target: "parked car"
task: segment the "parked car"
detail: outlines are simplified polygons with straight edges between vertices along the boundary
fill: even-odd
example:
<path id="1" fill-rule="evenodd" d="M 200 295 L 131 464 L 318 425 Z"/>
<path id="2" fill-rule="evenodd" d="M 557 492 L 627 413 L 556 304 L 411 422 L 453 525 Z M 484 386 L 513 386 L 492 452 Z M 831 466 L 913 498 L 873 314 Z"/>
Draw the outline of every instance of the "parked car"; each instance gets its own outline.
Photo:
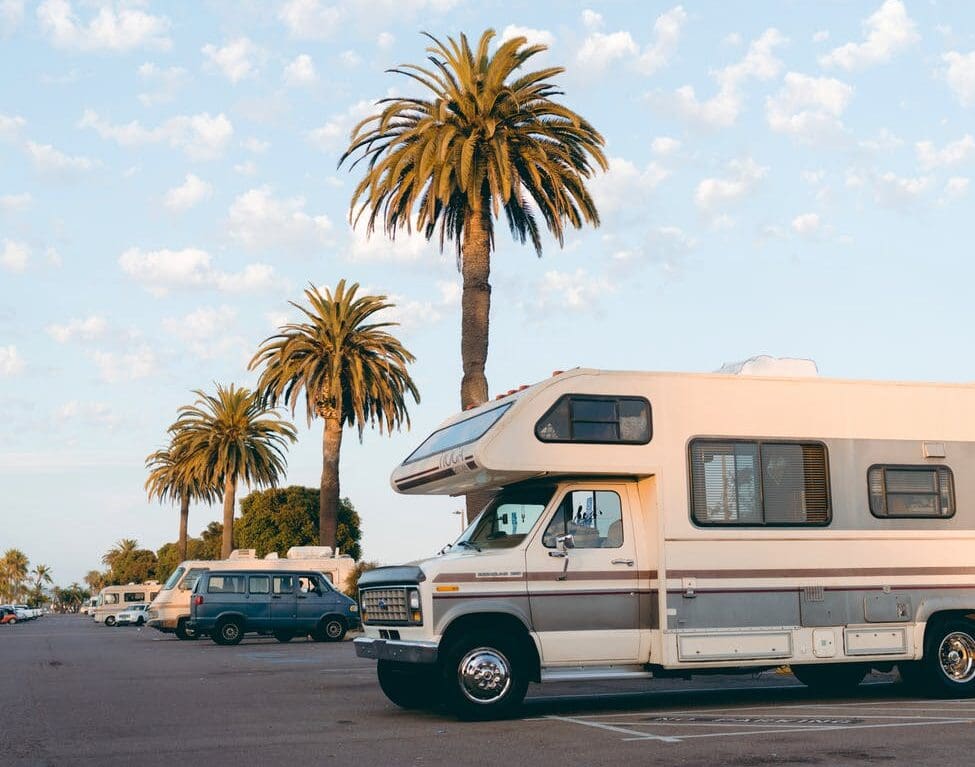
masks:
<path id="1" fill-rule="evenodd" d="M 119 612 L 115 617 L 116 618 L 115 625 L 134 625 L 141 626 L 147 621 L 147 614 L 148 604 L 143 603 L 132 605 Z"/>
<path id="2" fill-rule="evenodd" d="M 14 610 L 12 607 L 2 606 L 4 607 L 0 607 L 0 625 L 7 624 L 17 624 L 18 619 Z"/>
<path id="3" fill-rule="evenodd" d="M 200 634 L 210 636 L 217 644 L 232 645 L 239 643 L 245 633 L 272 634 L 279 642 L 286 642 L 297 636 L 310 635 L 315 641 L 340 641 L 349 629 L 359 627 L 358 604 L 334 588 L 322 573 L 296 571 L 242 570 L 204 571 L 194 589 L 187 628 Z"/>

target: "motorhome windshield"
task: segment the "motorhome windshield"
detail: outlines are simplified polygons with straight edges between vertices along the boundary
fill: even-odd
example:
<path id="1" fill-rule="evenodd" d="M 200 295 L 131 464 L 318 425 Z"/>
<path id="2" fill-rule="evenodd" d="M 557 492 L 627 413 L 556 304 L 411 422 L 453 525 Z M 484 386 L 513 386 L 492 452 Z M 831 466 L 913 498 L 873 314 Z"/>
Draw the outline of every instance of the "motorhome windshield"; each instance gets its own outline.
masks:
<path id="1" fill-rule="evenodd" d="M 493 499 L 474 524 L 463 534 L 457 544 L 465 547 L 484 549 L 511 548 L 517 546 L 531 530 L 545 509 L 554 494 L 554 487 L 530 487 L 506 490 Z"/>
<path id="2" fill-rule="evenodd" d="M 443 428 L 433 433 L 405 460 L 404 464 L 414 462 L 435 454 L 473 442 L 481 438 L 501 417 L 510 408 L 513 403 L 509 402 L 501 406 Z"/>
<path id="3" fill-rule="evenodd" d="M 177 567 L 166 581 L 162 587 L 162 590 L 168 590 L 173 588 L 186 570 L 182 567 Z"/>

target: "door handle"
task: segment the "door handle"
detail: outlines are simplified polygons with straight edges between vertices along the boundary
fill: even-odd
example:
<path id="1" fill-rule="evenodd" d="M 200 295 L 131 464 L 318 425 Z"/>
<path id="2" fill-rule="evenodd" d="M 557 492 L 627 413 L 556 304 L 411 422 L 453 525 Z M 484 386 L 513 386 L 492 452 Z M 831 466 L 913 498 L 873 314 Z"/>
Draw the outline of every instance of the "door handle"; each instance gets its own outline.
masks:
<path id="1" fill-rule="evenodd" d="M 296 597 L 298 598 L 296 599 L 307 599 L 307 597 L 305 596 L 300 595 Z"/>
<path id="2" fill-rule="evenodd" d="M 629 566 L 634 566 L 634 559 L 625 559 L 619 558 L 621 559 L 616 559 L 612 560 L 611 564 L 623 564 Z"/>

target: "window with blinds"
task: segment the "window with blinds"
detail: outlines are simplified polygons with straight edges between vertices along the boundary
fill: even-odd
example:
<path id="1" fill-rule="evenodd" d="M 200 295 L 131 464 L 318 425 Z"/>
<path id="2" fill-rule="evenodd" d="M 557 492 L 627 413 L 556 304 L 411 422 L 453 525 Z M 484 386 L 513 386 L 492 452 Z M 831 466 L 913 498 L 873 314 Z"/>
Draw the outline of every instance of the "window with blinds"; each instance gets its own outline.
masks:
<path id="1" fill-rule="evenodd" d="M 955 497 L 952 471 L 947 466 L 923 466 L 877 465 L 868 470 L 868 487 L 871 513 L 878 518 L 950 518 L 955 514 Z"/>
<path id="2" fill-rule="evenodd" d="M 805 443 L 733 440 L 693 440 L 690 446 L 693 521 L 701 525 L 783 526 L 791 525 L 820 526 L 828 525 L 831 519 L 827 452 L 822 443 Z"/>
<path id="3" fill-rule="evenodd" d="M 589 395 L 565 395 L 558 400 L 537 423 L 535 429 L 536 438 L 544 442 L 563 442 L 645 444 L 650 441 L 652 432 L 650 402 L 640 397 Z"/>

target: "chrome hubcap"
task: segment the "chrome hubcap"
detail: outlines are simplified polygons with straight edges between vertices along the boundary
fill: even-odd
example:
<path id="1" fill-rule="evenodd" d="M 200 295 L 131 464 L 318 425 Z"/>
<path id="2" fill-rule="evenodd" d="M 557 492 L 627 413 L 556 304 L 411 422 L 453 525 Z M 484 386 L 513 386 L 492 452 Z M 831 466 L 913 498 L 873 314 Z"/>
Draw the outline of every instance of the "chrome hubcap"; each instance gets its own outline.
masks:
<path id="1" fill-rule="evenodd" d="M 496 702 L 504 696 L 511 684 L 511 670 L 509 661 L 503 654 L 493 648 L 477 648 L 468 652 L 460 661 L 458 671 L 461 689 L 466 698 L 475 703 L 488 704 Z"/>
<path id="2" fill-rule="evenodd" d="M 225 626 L 223 631 L 224 637 L 231 640 L 236 638 L 239 632 L 235 624 L 229 624 Z"/>
<path id="3" fill-rule="evenodd" d="M 965 683 L 975 679 L 975 639 L 969 634 L 962 632 L 953 632 L 943 639 L 939 648 L 939 660 L 942 671 L 950 680 L 959 683 Z"/>

